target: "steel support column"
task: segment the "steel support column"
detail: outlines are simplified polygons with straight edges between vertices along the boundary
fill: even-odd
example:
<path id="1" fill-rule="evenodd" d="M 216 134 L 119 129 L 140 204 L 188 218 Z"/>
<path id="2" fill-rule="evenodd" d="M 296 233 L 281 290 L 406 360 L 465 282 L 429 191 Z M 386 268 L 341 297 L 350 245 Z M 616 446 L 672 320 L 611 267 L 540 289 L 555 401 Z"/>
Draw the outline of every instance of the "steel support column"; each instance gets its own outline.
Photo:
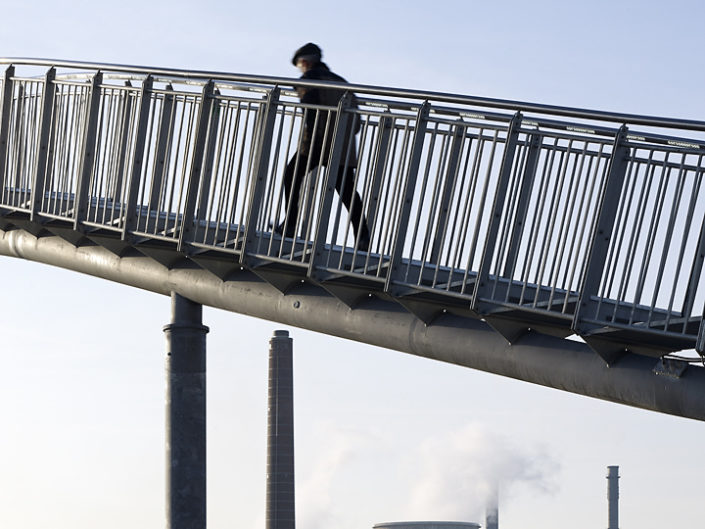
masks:
<path id="1" fill-rule="evenodd" d="M 292 341 L 287 330 L 276 330 L 270 340 L 269 363 L 268 420 L 266 507 L 266 529 L 295 529 L 294 443 L 293 390 L 293 380 Z"/>
<path id="2" fill-rule="evenodd" d="M 172 291 L 171 296 L 172 322 L 164 327 L 167 340 L 167 357 L 166 361 L 167 379 L 166 429 L 167 449 L 167 529 L 205 529 L 206 525 L 206 335 L 209 327 L 202 325 L 202 306 Z"/>

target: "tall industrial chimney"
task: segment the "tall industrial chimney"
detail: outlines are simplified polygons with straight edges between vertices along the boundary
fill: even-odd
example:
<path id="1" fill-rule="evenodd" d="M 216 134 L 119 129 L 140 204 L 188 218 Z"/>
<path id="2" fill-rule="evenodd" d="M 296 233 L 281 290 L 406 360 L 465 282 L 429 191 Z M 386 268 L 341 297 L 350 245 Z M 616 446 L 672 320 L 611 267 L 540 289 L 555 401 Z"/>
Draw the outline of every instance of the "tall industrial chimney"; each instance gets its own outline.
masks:
<path id="1" fill-rule="evenodd" d="M 618 514 L 619 492 L 619 466 L 608 466 L 608 472 L 607 476 L 608 484 L 608 529 L 618 529 Z"/>
<path id="2" fill-rule="evenodd" d="M 292 358 L 293 342 L 287 330 L 276 330 L 270 340 L 269 363 L 267 475 L 266 494 L 266 529 L 295 529 L 294 441 L 293 418 L 293 366 Z"/>
<path id="3" fill-rule="evenodd" d="M 496 482 L 489 493 L 486 505 L 486 510 L 485 529 L 498 529 L 498 507 L 499 487 Z"/>

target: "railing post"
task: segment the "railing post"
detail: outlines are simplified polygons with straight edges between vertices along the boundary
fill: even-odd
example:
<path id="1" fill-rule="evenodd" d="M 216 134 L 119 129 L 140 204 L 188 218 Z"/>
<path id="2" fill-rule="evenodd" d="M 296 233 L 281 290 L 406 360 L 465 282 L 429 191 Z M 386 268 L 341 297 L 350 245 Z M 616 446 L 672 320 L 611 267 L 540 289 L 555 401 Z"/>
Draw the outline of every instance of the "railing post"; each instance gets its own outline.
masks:
<path id="1" fill-rule="evenodd" d="M 390 266 L 385 283 L 385 292 L 390 292 L 392 288 L 394 277 L 400 269 L 409 221 L 418 172 L 424 145 L 428 119 L 430 111 L 430 103 L 426 100 L 418 110 L 415 130 L 409 164 L 407 171 L 402 204 L 396 221 L 395 232 L 390 258 Z"/>
<path id="2" fill-rule="evenodd" d="M 13 88 L 12 78 L 14 75 L 15 70 L 13 65 L 9 65 L 5 71 L 2 86 L 2 93 L 0 97 L 2 97 L 0 115 L 0 197 L 4 194 L 6 178 L 6 173 L 7 147 L 10 123 L 10 111 L 12 106 Z"/>
<path id="3" fill-rule="evenodd" d="M 471 307 L 475 311 L 480 311 L 480 298 L 486 294 L 489 280 L 490 270 L 495 253 L 495 249 L 508 189 L 518 143 L 519 131 L 522 121 L 522 114 L 518 111 L 513 117 L 508 128 L 504 151 L 498 179 L 496 192 L 483 249 L 481 261 L 477 276 Z"/>
<path id="4" fill-rule="evenodd" d="M 126 199 L 125 220 L 121 237 L 122 241 L 127 241 L 131 233 L 136 229 L 137 221 L 136 207 L 138 196 L 141 177 L 144 165 L 145 147 L 151 101 L 153 79 L 150 74 L 143 80 L 140 92 L 140 101 L 137 119 L 137 129 L 134 156 L 130 173 Z"/>
<path id="5" fill-rule="evenodd" d="M 628 130 L 626 126 L 622 126 L 616 135 L 607 177 L 602 196 L 595 226 L 590 244 L 577 306 L 573 321 L 572 328 L 578 335 L 588 330 L 582 321 L 587 313 L 595 304 L 592 297 L 597 295 L 599 288 L 614 226 L 617 211 L 620 204 L 622 191 L 629 159 L 629 147 L 624 144 Z"/>
<path id="6" fill-rule="evenodd" d="M 320 206 L 318 212 L 313 241 L 313 254 L 309 264 L 308 277 L 315 277 L 315 271 L 321 257 L 330 220 L 330 215 L 338 178 L 346 178 L 346 169 L 343 158 L 350 146 L 350 142 L 355 142 L 354 132 L 348 125 L 350 118 L 348 110 L 351 105 L 352 97 L 350 92 L 345 92 L 338 105 L 336 122 L 331 150 L 331 156 L 326 169 Z"/>
<path id="7" fill-rule="evenodd" d="M 33 223 L 37 221 L 37 214 L 41 208 L 44 191 L 48 157 L 51 127 L 55 93 L 56 88 L 54 82 L 56 74 L 55 68 L 51 67 L 45 75 L 40 124 L 39 147 L 31 192 L 32 197 L 30 219 Z"/>
<path id="8" fill-rule="evenodd" d="M 272 139 L 280 93 L 280 88 L 276 86 L 271 89 L 263 105 L 264 109 L 262 117 L 259 121 L 260 130 L 256 131 L 256 137 L 252 139 L 256 142 L 256 151 L 248 207 L 244 232 L 243 250 L 241 254 L 241 262 L 246 262 L 248 254 L 255 252 L 257 242 L 255 237 L 257 229 L 257 223 L 261 213 L 264 197 L 264 192 L 269 170 L 269 162 L 271 151 Z"/>
<path id="9" fill-rule="evenodd" d="M 89 200 L 90 184 L 94 168 L 98 119 L 100 111 L 102 74 L 99 70 L 94 76 L 92 82 L 90 95 L 88 119 L 85 134 L 81 158 L 77 188 L 75 192 L 74 213 L 74 229 L 80 231 L 81 223 L 87 218 Z"/>
<path id="10" fill-rule="evenodd" d="M 455 125 L 452 142 L 449 155 L 447 168 L 443 185 L 443 189 L 438 209 L 438 220 L 433 238 L 430 260 L 431 263 L 438 263 L 448 225 L 451 208 L 452 193 L 455 188 L 455 184 L 459 169 L 460 153 L 465 137 L 466 127 L 461 122 Z"/>
<path id="11" fill-rule="evenodd" d="M 213 100 L 214 86 L 213 80 L 209 80 L 203 88 L 197 122 L 194 150 L 192 156 L 184 210 L 182 218 L 177 251 L 185 252 L 187 243 L 192 241 L 195 233 L 195 214 L 200 186 L 203 176 L 205 164 L 204 156 Z"/>
<path id="12" fill-rule="evenodd" d="M 506 255 L 505 265 L 502 276 L 508 278 L 512 276 L 515 267 L 531 196 L 541 145 L 541 135 L 537 133 L 530 136 L 529 149 L 523 173 L 522 184 L 519 193 L 518 201 L 515 218 L 512 228 L 509 246 Z"/>

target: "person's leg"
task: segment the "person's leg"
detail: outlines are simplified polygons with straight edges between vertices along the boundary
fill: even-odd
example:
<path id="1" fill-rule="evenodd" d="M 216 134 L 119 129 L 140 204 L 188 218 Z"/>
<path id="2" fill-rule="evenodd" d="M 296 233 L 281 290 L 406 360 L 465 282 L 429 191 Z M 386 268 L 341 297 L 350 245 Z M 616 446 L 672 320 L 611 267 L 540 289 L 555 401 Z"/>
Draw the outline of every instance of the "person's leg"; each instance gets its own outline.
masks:
<path id="1" fill-rule="evenodd" d="M 285 170 L 283 179 L 285 199 L 285 212 L 284 221 L 274 231 L 287 237 L 294 237 L 296 232 L 296 226 L 298 218 L 299 204 L 301 189 L 307 169 L 308 159 L 306 155 L 295 153 L 288 163 Z"/>
<path id="2" fill-rule="evenodd" d="M 348 210 L 356 241 L 360 250 L 367 250 L 369 245 L 370 239 L 369 229 L 363 213 L 363 204 L 360 196 L 355 187 L 355 167 L 349 166 L 345 168 L 341 167 L 336 183 L 336 189 L 340 196 L 343 203 Z"/>

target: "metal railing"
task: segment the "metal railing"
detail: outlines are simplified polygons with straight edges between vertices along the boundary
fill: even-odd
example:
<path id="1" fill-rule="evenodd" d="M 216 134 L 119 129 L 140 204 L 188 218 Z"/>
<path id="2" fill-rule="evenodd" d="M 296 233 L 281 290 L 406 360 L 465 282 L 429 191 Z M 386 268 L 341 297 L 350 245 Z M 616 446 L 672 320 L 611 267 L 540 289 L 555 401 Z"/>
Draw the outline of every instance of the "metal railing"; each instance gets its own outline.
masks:
<path id="1" fill-rule="evenodd" d="M 157 243 L 192 257 L 207 252 L 254 269 L 272 266 L 295 271 L 323 284 L 340 282 L 382 291 L 400 300 L 417 300 L 478 315 L 552 326 L 559 332 L 654 349 L 654 354 L 705 346 L 703 268 L 705 253 L 705 187 L 701 185 L 705 168 L 705 122 L 665 119 L 406 90 L 229 74 L 39 60 L 5 59 L 0 122 L 0 212 L 6 219 L 25 218 L 47 228 L 70 227 L 80 233 L 107 235 L 136 247 Z M 287 164 L 300 146 L 302 125 L 307 119 L 331 147 L 310 164 L 297 207 L 295 237 L 282 237 L 272 228 L 288 222 L 283 177 Z M 370 244 L 353 235 L 350 217 L 335 186 L 358 192 L 370 234 Z M 343 97 L 336 108 L 299 103 L 295 90 L 298 86 L 346 90 L 358 97 Z M 359 133 L 349 133 L 352 121 L 359 122 Z"/>

